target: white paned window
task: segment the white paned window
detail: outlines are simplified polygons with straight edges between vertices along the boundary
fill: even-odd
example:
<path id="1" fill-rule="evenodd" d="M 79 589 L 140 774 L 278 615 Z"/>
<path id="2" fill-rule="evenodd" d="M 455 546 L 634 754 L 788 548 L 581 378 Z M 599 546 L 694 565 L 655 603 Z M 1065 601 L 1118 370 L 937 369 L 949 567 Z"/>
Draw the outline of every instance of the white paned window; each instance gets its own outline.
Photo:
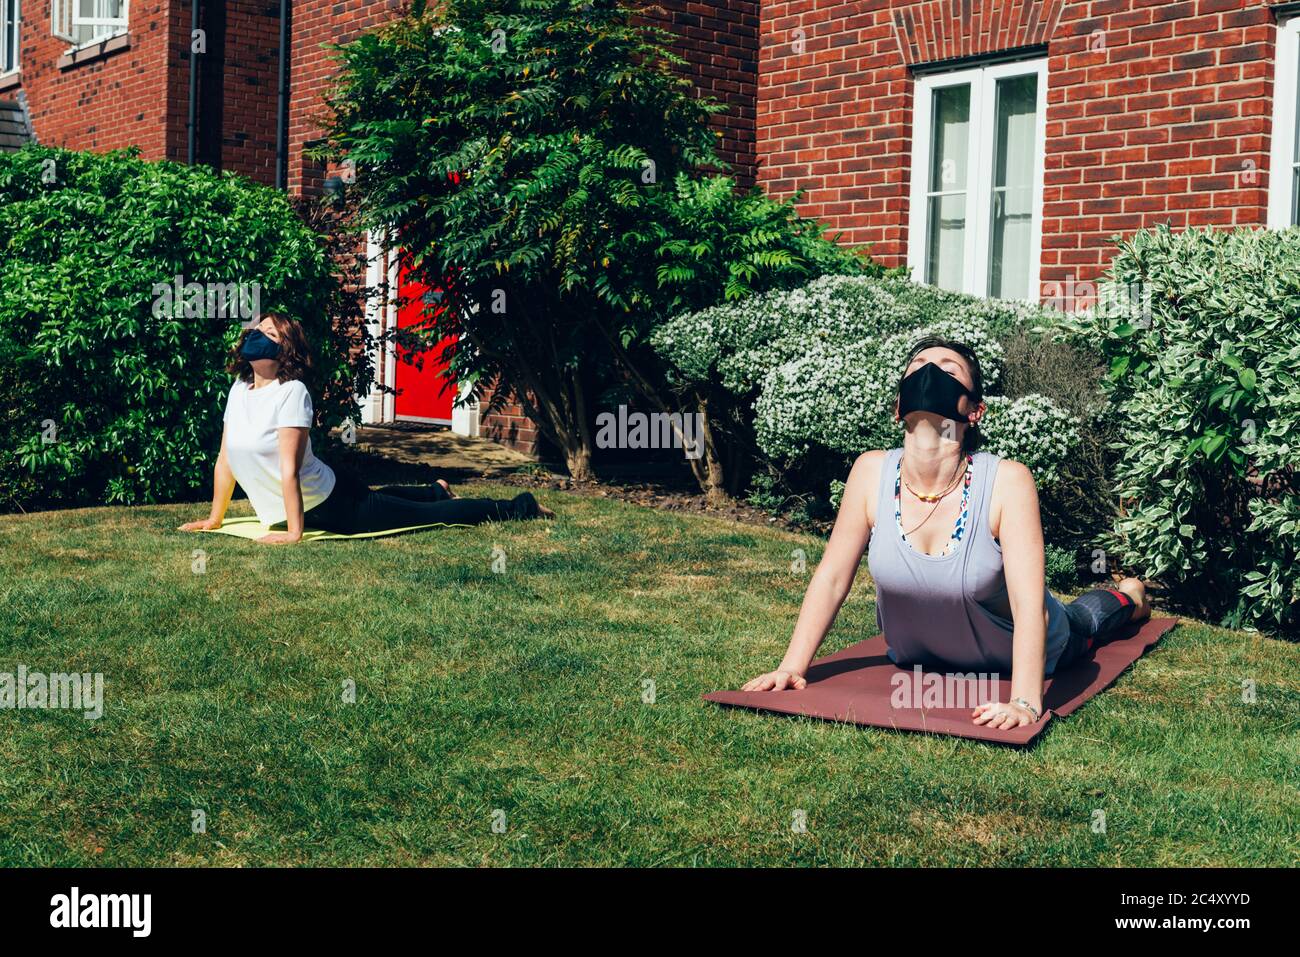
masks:
<path id="1" fill-rule="evenodd" d="M 89 44 L 126 32 L 128 24 L 128 0 L 52 0 L 51 10 L 52 30 L 53 34 L 78 46 Z"/>
<path id="2" fill-rule="evenodd" d="M 1286 228 L 1300 223 L 1300 124 L 1297 120 L 1300 98 L 1297 85 L 1300 80 L 1300 16 L 1278 25 L 1274 81 L 1272 144 L 1268 204 L 1268 225 L 1272 228 Z"/>
<path id="3" fill-rule="evenodd" d="M 950 290 L 1007 299 L 1038 300 L 1046 97 L 1046 60 L 1000 64 L 920 77 L 916 81 L 908 261 L 915 279 Z"/>
<path id="4" fill-rule="evenodd" d="M 0 76 L 19 70 L 19 55 L 20 5 L 19 0 L 0 0 Z"/>

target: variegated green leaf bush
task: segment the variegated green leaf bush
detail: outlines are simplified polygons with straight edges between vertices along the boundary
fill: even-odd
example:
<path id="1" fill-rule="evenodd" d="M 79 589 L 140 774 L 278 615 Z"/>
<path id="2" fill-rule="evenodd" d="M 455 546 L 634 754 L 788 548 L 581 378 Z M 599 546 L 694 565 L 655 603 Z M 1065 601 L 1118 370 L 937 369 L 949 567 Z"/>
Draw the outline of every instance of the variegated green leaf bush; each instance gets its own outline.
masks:
<path id="1" fill-rule="evenodd" d="M 1105 541 L 1110 553 L 1171 587 L 1186 606 L 1229 625 L 1295 631 L 1300 593 L 1300 268 L 1300 230 L 1190 230 L 1175 234 L 1165 228 L 1140 233 L 1120 244 L 1095 309 L 1070 316 L 1057 335 L 1099 347 L 1110 366 L 1106 387 L 1123 429 L 1114 481 L 1124 510 Z"/>

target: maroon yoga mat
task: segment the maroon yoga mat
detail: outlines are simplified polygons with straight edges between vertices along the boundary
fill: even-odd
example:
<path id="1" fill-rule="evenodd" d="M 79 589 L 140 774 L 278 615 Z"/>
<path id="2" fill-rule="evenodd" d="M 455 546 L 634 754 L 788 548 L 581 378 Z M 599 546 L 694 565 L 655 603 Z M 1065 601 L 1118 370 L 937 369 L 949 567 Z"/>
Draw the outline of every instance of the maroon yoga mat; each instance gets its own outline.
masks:
<path id="1" fill-rule="evenodd" d="M 756 692 L 722 691 L 702 695 L 707 701 L 771 712 L 801 715 L 868 726 L 951 735 L 1005 744 L 1026 745 L 1044 731 L 1053 716 L 1067 716 L 1108 686 L 1177 623 L 1178 618 L 1151 618 L 1141 624 L 1127 624 L 1117 637 L 1096 648 L 1091 656 L 1045 680 L 1044 715 L 1039 722 L 1008 730 L 993 730 L 971 721 L 972 702 L 959 707 L 940 707 L 925 699 L 923 679 L 911 670 L 897 667 L 886 656 L 886 643 L 881 634 L 814 661 L 807 674 L 808 685 L 802 690 Z M 1010 698 L 1010 679 L 997 679 L 996 700 L 1005 701 Z M 949 682 L 945 704 L 961 703 L 956 682 Z M 984 687 L 992 693 L 992 679 Z M 964 691 L 977 690 L 968 683 Z"/>

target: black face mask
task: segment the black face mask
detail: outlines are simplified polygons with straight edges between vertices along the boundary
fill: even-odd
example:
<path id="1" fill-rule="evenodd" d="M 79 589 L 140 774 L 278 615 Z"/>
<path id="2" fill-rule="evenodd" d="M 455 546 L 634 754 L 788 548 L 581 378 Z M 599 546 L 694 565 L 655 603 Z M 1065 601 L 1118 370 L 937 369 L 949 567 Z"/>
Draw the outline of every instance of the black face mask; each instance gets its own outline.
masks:
<path id="1" fill-rule="evenodd" d="M 240 353 L 242 357 L 249 360 L 274 359 L 278 357 L 280 350 L 280 345 L 268 337 L 258 329 L 253 329 L 246 337 L 240 349 Z"/>
<path id="2" fill-rule="evenodd" d="M 918 411 L 928 412 L 959 422 L 967 422 L 966 416 L 958 410 L 958 402 L 962 396 L 974 397 L 960 381 L 934 363 L 929 362 L 903 379 L 899 397 L 899 417 L 903 418 L 911 412 Z"/>

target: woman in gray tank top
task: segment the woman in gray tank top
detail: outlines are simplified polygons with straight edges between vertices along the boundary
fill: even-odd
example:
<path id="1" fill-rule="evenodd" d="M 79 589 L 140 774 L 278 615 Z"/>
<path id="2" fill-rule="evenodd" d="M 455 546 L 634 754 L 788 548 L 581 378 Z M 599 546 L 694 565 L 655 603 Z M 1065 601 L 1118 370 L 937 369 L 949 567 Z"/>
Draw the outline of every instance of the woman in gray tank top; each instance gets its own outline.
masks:
<path id="1" fill-rule="evenodd" d="M 798 689 L 807 685 L 804 676 L 851 587 L 864 551 L 876 589 L 877 617 L 893 661 L 901 667 L 1010 674 L 1012 700 L 981 705 L 971 713 L 974 723 L 1009 729 L 1041 718 L 1044 677 L 1085 657 L 1120 626 L 1150 616 L 1151 610 L 1142 582 L 1130 577 L 1107 589 L 1096 589 L 1065 605 L 1046 588 L 1043 534 L 1034 477 L 1024 465 L 976 450 L 978 422 L 985 412 L 979 358 L 963 343 L 931 337 L 916 343 L 904 368 L 895 415 L 906 428 L 901 448 L 863 453 L 852 468 L 826 552 L 809 585 L 788 650 L 778 669 L 747 682 L 744 691 Z"/>

